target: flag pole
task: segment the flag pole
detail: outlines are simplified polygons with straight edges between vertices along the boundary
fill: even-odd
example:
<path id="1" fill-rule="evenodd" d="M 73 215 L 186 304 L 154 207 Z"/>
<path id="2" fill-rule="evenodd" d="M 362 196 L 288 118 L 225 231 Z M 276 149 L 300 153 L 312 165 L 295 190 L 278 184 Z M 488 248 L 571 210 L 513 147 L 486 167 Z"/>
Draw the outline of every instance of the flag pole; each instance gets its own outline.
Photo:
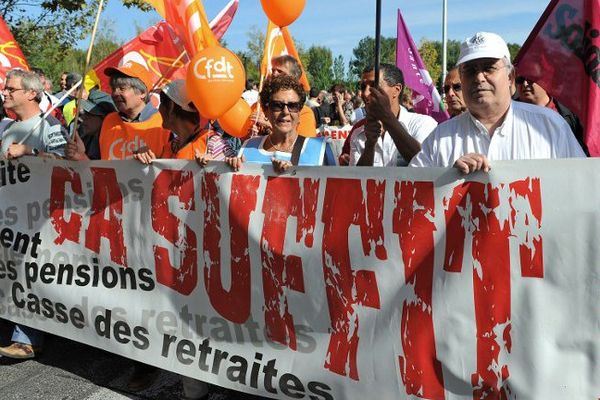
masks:
<path id="1" fill-rule="evenodd" d="M 103 8 L 104 0 L 100 0 L 99 3 L 95 21 L 92 31 L 90 42 L 87 53 L 85 65 L 82 76 L 84 77 L 89 67 L 96 34 L 100 18 L 101 13 Z M 75 107 L 77 113 L 74 120 L 73 131 L 73 135 L 77 134 L 78 122 L 79 104 L 82 96 L 83 90 L 77 91 L 75 102 L 76 100 L 76 109 Z"/>
<path id="2" fill-rule="evenodd" d="M 375 75 L 374 80 L 374 86 L 379 86 L 380 57 L 381 35 L 381 0 L 376 0 L 376 19 L 375 46 L 374 75 Z"/>
<path id="3" fill-rule="evenodd" d="M 446 78 L 447 72 L 447 0 L 443 0 L 443 10 L 442 33 L 442 80 L 441 85 L 442 87 L 440 93 L 444 94 L 443 93 L 443 88 L 444 82 Z"/>

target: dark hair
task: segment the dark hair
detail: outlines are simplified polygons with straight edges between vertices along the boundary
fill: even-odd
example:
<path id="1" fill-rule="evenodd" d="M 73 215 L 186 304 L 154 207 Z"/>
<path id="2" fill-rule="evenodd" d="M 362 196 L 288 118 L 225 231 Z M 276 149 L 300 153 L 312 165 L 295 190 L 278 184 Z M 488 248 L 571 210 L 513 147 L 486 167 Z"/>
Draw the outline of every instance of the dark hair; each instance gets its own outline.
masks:
<path id="1" fill-rule="evenodd" d="M 268 108 L 269 103 L 271 100 L 273 95 L 278 92 L 284 90 L 294 90 L 300 99 L 299 101 L 304 104 L 306 97 L 306 92 L 300 83 L 293 77 L 285 75 L 280 75 L 275 77 L 271 77 L 266 80 L 260 93 L 260 98 L 261 106 Z"/>
<path id="2" fill-rule="evenodd" d="M 198 112 L 192 112 L 184 110 L 175 102 L 170 98 L 162 91 L 159 94 L 160 98 L 160 102 L 166 106 L 173 103 L 173 113 L 177 118 L 186 120 L 195 124 L 198 124 L 200 121 L 200 116 Z"/>
<path id="3" fill-rule="evenodd" d="M 4 108 L 3 101 L 2 97 L 0 97 L 0 120 L 4 119 L 6 117 L 6 113 Z"/>
<path id="4" fill-rule="evenodd" d="M 405 83 L 404 82 L 404 77 L 402 72 L 399 68 L 394 65 L 385 63 L 380 63 L 380 70 L 382 74 L 383 79 L 388 85 L 393 86 L 400 84 L 404 87 Z M 370 72 L 374 70 L 374 66 L 367 66 L 362 73 L 366 73 Z"/>
<path id="5" fill-rule="evenodd" d="M 65 80 L 66 82 L 66 90 L 70 89 L 82 79 L 82 77 L 79 73 L 71 72 L 73 73 L 68 73 Z"/>
<path id="6" fill-rule="evenodd" d="M 248 79 L 247 81 L 246 79 L 245 90 L 252 90 L 253 86 L 255 85 L 255 81 L 251 79 Z"/>
<path id="7" fill-rule="evenodd" d="M 318 88 L 314 87 L 313 86 L 310 90 L 309 94 L 311 98 L 314 98 L 319 96 L 320 90 Z"/>
<path id="8" fill-rule="evenodd" d="M 42 69 L 38 67 L 31 67 L 30 70 L 41 77 L 46 77 L 45 73 L 44 73 L 43 69 Z"/>
<path id="9" fill-rule="evenodd" d="M 335 84 L 331 87 L 330 92 L 332 94 L 336 92 L 346 93 L 347 91 L 346 87 L 342 84 L 338 83 L 339 84 Z"/>
<path id="10" fill-rule="evenodd" d="M 290 70 L 290 74 L 294 79 L 299 80 L 302 75 L 302 70 L 299 63 L 297 59 L 292 56 L 288 55 L 281 55 L 283 56 L 276 57 L 271 60 L 271 65 L 280 65 L 284 64 L 288 65 Z"/>

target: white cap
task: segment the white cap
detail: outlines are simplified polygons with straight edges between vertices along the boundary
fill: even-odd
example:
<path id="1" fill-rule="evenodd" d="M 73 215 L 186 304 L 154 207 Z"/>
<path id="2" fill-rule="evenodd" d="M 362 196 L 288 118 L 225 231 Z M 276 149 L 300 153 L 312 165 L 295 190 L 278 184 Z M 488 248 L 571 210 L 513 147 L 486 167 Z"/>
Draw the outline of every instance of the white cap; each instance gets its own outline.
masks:
<path id="1" fill-rule="evenodd" d="M 169 83 L 162 88 L 162 92 L 170 98 L 174 102 L 178 105 L 184 110 L 190 112 L 198 112 L 194 107 L 190 105 L 191 99 L 188 97 L 185 85 L 185 81 L 181 79 L 178 80 L 175 80 Z"/>
<path id="2" fill-rule="evenodd" d="M 473 36 L 466 39 L 461 43 L 460 53 L 457 65 L 476 59 L 487 58 L 491 58 L 498 59 L 506 57 L 510 61 L 510 53 L 506 42 L 498 35 L 494 33 L 484 32 L 478 32 Z"/>

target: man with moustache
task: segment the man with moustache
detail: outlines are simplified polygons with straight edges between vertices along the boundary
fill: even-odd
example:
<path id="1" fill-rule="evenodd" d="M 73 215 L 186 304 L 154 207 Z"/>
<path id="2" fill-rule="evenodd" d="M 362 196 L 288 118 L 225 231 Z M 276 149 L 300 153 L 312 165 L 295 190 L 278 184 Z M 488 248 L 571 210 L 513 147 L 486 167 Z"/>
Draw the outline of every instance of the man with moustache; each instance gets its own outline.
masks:
<path id="1" fill-rule="evenodd" d="M 516 80 L 517 96 L 517 101 L 533 104 L 551 109 L 555 111 L 561 115 L 569 125 L 577 140 L 586 154 L 589 155 L 589 152 L 583 138 L 584 134 L 584 129 L 578 117 L 564 105 L 547 93 L 545 89 L 535 82 L 522 76 L 517 76 Z"/>
<path id="2" fill-rule="evenodd" d="M 452 118 L 463 113 L 467 109 L 463 98 L 462 89 L 458 68 L 457 66 L 449 71 L 445 79 L 443 88 L 445 104 L 448 112 Z"/>
<path id="3" fill-rule="evenodd" d="M 439 125 L 423 143 L 421 151 L 412 159 L 410 166 L 437 167 L 455 167 L 465 174 L 480 170 L 489 171 L 491 165 L 490 160 L 542 159 L 585 157 L 584 153 L 572 134 L 568 125 L 558 114 L 550 110 L 529 104 L 511 101 L 511 87 L 514 80 L 514 68 L 510 61 L 510 54 L 505 41 L 497 34 L 484 32 L 480 32 L 462 42 L 458 63 L 464 101 L 467 107 L 466 112 Z"/>

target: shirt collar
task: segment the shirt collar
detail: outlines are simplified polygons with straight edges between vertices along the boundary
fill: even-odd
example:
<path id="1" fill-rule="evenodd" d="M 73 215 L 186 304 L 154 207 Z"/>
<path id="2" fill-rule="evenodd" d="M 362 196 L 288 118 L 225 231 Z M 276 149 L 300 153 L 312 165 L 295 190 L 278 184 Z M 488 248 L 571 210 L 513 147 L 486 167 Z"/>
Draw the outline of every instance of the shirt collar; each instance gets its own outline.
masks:
<path id="1" fill-rule="evenodd" d="M 503 137 L 508 133 L 504 128 L 511 125 L 514 118 L 513 101 L 511 100 L 509 107 L 503 122 L 492 134 L 497 134 Z M 483 124 L 471 114 L 469 110 L 467 109 L 466 113 L 476 129 L 478 134 L 490 138 L 489 132 Z"/>

